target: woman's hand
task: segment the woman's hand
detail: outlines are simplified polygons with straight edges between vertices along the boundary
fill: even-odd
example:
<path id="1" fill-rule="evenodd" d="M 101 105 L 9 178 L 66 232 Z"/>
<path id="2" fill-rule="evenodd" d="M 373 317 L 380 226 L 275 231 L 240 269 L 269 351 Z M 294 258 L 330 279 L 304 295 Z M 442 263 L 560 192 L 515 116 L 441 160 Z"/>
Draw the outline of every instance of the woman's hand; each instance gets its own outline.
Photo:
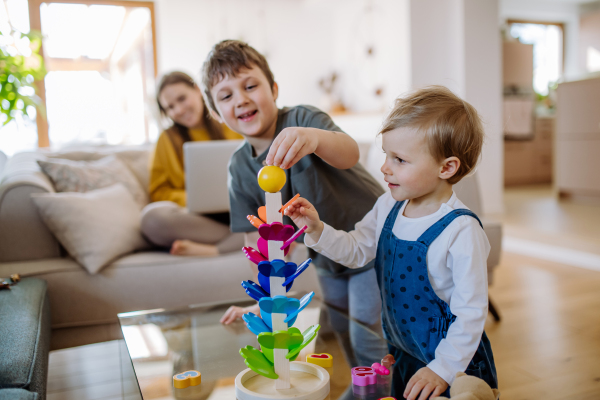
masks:
<path id="1" fill-rule="evenodd" d="M 266 158 L 266 164 L 278 166 L 283 169 L 288 169 L 305 156 L 315 152 L 319 144 L 319 130 L 313 128 L 293 127 L 289 127 L 282 130 L 276 137 L 271 146 Z"/>
<path id="2" fill-rule="evenodd" d="M 306 225 L 307 227 L 305 233 L 309 235 L 315 242 L 318 242 L 323 230 L 324 226 L 319 217 L 318 213 L 312 204 L 302 197 L 300 197 L 284 210 L 284 214 L 290 217 L 299 228 Z"/>

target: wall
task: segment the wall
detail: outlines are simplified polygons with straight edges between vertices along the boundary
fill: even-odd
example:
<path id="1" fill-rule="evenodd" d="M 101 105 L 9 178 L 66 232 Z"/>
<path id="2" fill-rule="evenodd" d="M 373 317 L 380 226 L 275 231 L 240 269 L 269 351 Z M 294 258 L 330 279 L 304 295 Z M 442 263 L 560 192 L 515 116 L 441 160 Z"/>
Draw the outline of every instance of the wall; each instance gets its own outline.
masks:
<path id="1" fill-rule="evenodd" d="M 240 39 L 248 42 L 266 56 L 280 88 L 279 106 L 307 103 L 323 107 L 328 103 L 318 84 L 319 80 L 336 71 L 339 75 L 338 92 L 352 112 L 366 112 L 381 111 L 400 93 L 408 89 L 409 64 L 408 23 L 408 0 L 376 0 L 368 2 L 363 0 L 295 1 L 263 0 L 155 0 L 158 37 L 159 73 L 179 68 L 198 76 L 202 63 L 213 44 L 227 38 Z M 367 56 L 366 49 L 373 44 L 374 50 L 373 56 Z M 374 95 L 376 87 L 384 87 L 382 96 Z"/>
<path id="2" fill-rule="evenodd" d="M 580 32 L 579 39 L 580 37 L 579 52 L 579 65 L 587 72 L 595 72 L 599 69 L 591 70 L 588 67 L 588 50 L 591 46 L 595 51 L 600 53 L 600 9 L 591 12 L 582 14 L 580 21 Z"/>
<path id="3" fill-rule="evenodd" d="M 574 79 L 581 75 L 584 71 L 578 60 L 579 54 L 579 5 L 575 2 L 563 2 L 531 0 L 500 0 L 500 10 L 499 19 L 502 24 L 509 19 L 543 22 L 555 22 L 564 23 L 565 47 L 565 57 L 564 74 L 567 79 Z"/>
<path id="4" fill-rule="evenodd" d="M 342 127 L 359 140 L 368 140 L 376 135 L 376 122 L 397 96 L 411 88 L 433 83 L 446 85 L 475 106 L 480 112 L 486 124 L 487 140 L 478 174 L 486 213 L 502 212 L 502 154 L 500 120 L 500 46 L 498 28 L 498 0 L 331 0 L 327 1 L 237 0 L 156 0 L 159 66 L 160 73 L 180 68 L 196 76 L 207 53 L 214 43 L 225 38 L 237 38 L 246 40 L 266 55 L 280 87 L 279 106 L 305 103 L 323 105 L 323 93 L 318 86 L 318 80 L 335 70 L 340 74 L 340 93 L 344 101 L 359 117 L 337 119 Z M 378 87 L 384 88 L 381 97 L 373 94 Z M 373 56 L 367 56 L 365 50 L 373 45 Z"/>
<path id="5" fill-rule="evenodd" d="M 498 0 L 412 0 L 410 5 L 411 27 L 411 84 L 413 88 L 431 84 L 440 84 L 448 87 L 475 107 L 482 117 L 486 133 L 486 140 L 477 173 L 485 214 L 500 213 L 503 209 L 503 156 L 501 90 L 501 52 L 498 19 Z"/>

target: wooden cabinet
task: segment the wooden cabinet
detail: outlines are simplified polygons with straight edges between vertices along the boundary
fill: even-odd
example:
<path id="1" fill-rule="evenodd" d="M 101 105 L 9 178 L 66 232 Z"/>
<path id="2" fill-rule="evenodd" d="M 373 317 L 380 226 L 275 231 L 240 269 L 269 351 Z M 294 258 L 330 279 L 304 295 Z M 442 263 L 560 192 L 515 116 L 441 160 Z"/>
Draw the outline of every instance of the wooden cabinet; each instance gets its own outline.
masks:
<path id="1" fill-rule="evenodd" d="M 555 120 L 551 117 L 538 117 L 535 122 L 534 134 L 532 140 L 505 140 L 504 145 L 504 178 L 505 186 L 529 184 L 548 183 L 552 183 L 552 145 L 554 134 Z"/>
<path id="2" fill-rule="evenodd" d="M 557 94 L 557 111 L 556 154 L 556 188 L 561 195 L 587 196 L 600 197 L 600 78 L 590 79 L 563 83 L 559 84 Z"/>

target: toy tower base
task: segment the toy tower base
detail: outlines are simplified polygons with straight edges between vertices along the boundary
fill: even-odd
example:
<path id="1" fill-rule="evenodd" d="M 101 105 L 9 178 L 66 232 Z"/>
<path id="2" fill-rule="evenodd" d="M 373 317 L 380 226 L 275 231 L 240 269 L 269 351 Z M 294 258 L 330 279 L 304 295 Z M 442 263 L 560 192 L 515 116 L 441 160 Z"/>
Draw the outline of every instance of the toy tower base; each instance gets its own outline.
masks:
<path id="1" fill-rule="evenodd" d="M 328 372 L 322 367 L 309 363 L 296 361 L 290 363 L 290 389 L 279 390 L 275 389 L 275 381 L 258 374 L 250 369 L 246 369 L 238 374 L 235 381 L 237 400 L 261 400 L 265 399 L 276 400 L 292 399 L 297 400 L 323 400 L 328 396 L 330 389 L 330 378 Z"/>

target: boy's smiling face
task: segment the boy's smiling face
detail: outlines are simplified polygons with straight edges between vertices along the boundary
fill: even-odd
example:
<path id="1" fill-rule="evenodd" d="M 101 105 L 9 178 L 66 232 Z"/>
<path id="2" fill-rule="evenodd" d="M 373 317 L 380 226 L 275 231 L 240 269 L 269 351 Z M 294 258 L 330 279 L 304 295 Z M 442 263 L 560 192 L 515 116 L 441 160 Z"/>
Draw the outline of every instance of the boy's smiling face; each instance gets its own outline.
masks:
<path id="1" fill-rule="evenodd" d="M 388 184 L 393 198 L 398 201 L 421 198 L 433 192 L 440 183 L 440 173 L 442 169 L 442 163 L 436 161 L 430 152 L 424 135 L 413 128 L 403 127 L 392 130 L 382 135 L 382 144 L 383 150 L 386 155 L 386 160 L 381 168 L 385 180 Z"/>
<path id="2" fill-rule="evenodd" d="M 266 76 L 259 67 L 254 66 L 250 69 L 243 68 L 234 76 L 227 76 L 212 87 L 210 91 L 219 114 L 218 119 L 234 131 L 247 137 L 261 139 L 268 139 L 274 135 L 278 112 L 276 101 L 278 94 L 277 83 L 271 88 Z"/>

